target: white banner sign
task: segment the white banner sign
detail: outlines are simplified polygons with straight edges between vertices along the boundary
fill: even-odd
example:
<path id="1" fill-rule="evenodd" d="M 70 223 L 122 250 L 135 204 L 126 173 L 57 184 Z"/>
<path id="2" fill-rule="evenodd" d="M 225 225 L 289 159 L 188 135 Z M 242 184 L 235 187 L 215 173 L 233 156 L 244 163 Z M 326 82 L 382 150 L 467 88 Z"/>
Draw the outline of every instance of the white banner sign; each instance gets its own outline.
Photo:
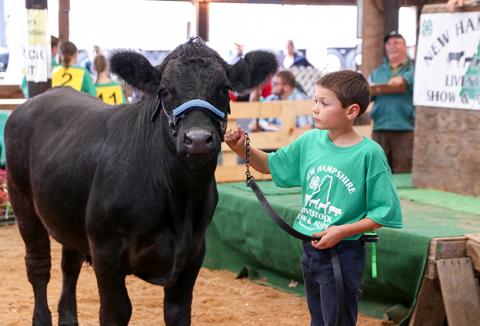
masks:
<path id="1" fill-rule="evenodd" d="M 421 14 L 419 37 L 417 48 L 414 90 L 414 104 L 418 106 L 431 106 L 452 108 L 480 110 L 480 12 L 450 13 Z"/>
<path id="2" fill-rule="evenodd" d="M 46 82 L 51 76 L 51 58 L 50 37 L 47 31 L 47 9 L 27 9 L 28 25 L 28 37 L 27 46 L 25 54 L 26 60 L 26 75 L 27 81 L 38 82 Z"/>

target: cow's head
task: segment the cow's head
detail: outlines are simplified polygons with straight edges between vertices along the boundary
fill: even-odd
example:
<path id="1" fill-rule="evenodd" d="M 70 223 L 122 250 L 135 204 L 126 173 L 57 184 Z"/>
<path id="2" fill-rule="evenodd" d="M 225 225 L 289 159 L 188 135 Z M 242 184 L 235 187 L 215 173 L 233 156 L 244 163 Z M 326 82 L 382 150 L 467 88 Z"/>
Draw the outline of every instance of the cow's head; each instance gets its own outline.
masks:
<path id="1" fill-rule="evenodd" d="M 168 55 L 160 66 L 154 68 L 143 55 L 138 53 L 125 51 L 115 53 L 111 58 L 112 72 L 118 75 L 129 84 L 145 93 L 149 98 L 148 112 L 153 123 L 157 123 L 157 118 L 161 119 L 167 129 L 170 141 L 174 143 L 178 156 L 193 168 L 200 167 L 209 162 L 215 162 L 226 127 L 227 116 L 230 110 L 228 94 L 230 90 L 241 91 L 257 86 L 270 74 L 274 73 L 277 68 L 276 60 L 273 54 L 263 51 L 252 51 L 234 65 L 229 65 L 213 50 L 206 46 L 200 38 L 194 38 L 177 48 Z"/>

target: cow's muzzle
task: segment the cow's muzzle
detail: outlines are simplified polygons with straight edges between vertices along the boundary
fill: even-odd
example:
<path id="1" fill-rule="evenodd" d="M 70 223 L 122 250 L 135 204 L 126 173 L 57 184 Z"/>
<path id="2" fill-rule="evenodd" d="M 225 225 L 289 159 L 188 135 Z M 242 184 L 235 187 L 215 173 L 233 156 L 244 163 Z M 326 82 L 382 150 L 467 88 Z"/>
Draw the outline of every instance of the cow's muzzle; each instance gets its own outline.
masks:
<path id="1" fill-rule="evenodd" d="M 215 144 L 213 133 L 208 131 L 204 129 L 197 128 L 193 128 L 184 134 L 183 141 L 184 146 L 186 146 L 189 155 L 208 154 L 212 153 L 214 150 L 216 145 Z"/>

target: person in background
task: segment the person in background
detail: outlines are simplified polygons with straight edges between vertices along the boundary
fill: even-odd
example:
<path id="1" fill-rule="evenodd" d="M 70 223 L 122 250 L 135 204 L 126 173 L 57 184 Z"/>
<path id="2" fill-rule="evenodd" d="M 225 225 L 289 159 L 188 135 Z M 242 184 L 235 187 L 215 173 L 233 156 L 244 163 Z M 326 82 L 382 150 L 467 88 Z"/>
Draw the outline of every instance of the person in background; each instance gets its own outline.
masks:
<path id="1" fill-rule="evenodd" d="M 447 5 L 447 7 L 449 11 L 453 11 L 455 6 L 459 6 L 460 7 L 464 5 L 464 0 L 448 0 Z M 466 3 L 472 3 L 475 1 L 472 1 L 466 0 Z"/>
<path id="2" fill-rule="evenodd" d="M 287 52 L 283 60 L 283 67 L 286 69 L 293 67 L 304 66 L 302 67 L 307 67 L 312 66 L 304 56 L 296 50 L 294 43 L 292 40 L 288 40 L 286 46 Z"/>
<path id="3" fill-rule="evenodd" d="M 109 75 L 108 68 L 108 60 L 104 55 L 100 54 L 95 57 L 94 62 L 94 67 L 97 73 L 97 76 L 95 84 L 96 92 L 96 97 L 101 99 L 108 104 L 115 105 L 127 103 L 122 87 L 119 83 L 112 81 Z"/>
<path id="4" fill-rule="evenodd" d="M 253 94 L 250 99 L 254 100 L 257 99 L 261 101 L 295 100 L 304 100 L 309 98 L 300 85 L 297 85 L 295 78 L 291 72 L 287 70 L 276 72 L 272 79 L 272 94 L 266 98 L 258 97 L 258 94 Z M 277 118 L 264 118 L 260 119 L 252 120 L 248 127 L 252 131 L 276 131 L 280 130 L 281 124 L 281 120 Z M 307 116 L 297 116 L 296 127 L 301 128 L 311 128 L 313 125 L 313 118 L 309 115 Z"/>
<path id="5" fill-rule="evenodd" d="M 94 75 L 94 71 L 93 68 L 92 63 L 94 59 L 97 55 L 102 54 L 101 48 L 97 45 L 94 45 L 91 52 L 81 63 L 80 66 L 84 68 L 92 75 Z"/>
<path id="6" fill-rule="evenodd" d="M 241 59 L 243 58 L 244 54 L 244 45 L 240 42 L 234 42 L 235 50 L 235 51 L 231 57 L 229 58 L 228 63 L 232 65 L 236 63 Z"/>
<path id="7" fill-rule="evenodd" d="M 51 38 L 51 57 L 52 71 L 57 65 L 58 67 L 58 55 L 59 39 L 56 37 L 52 35 Z"/>
<path id="8" fill-rule="evenodd" d="M 74 43 L 68 41 L 61 44 L 60 49 L 63 64 L 56 67 L 55 68 L 52 73 L 52 87 L 57 86 L 69 86 L 78 91 L 80 91 L 95 97 L 96 93 L 94 84 L 90 75 L 86 69 L 76 65 L 78 53 L 77 48 Z"/>
<path id="9" fill-rule="evenodd" d="M 280 187 L 302 187 L 303 205 L 292 227 L 303 234 L 322 239 L 303 242 L 302 265 L 305 289 L 312 326 L 327 325 L 356 326 L 361 290 L 361 284 L 365 263 L 365 247 L 362 237 L 362 233 L 382 227 L 403 228 L 400 203 L 388 164 L 381 148 L 377 143 L 356 133 L 352 126 L 355 118 L 364 113 L 370 103 L 370 90 L 367 80 L 357 72 L 346 70 L 325 75 L 317 83 L 312 112 L 315 122 L 315 129 L 306 132 L 292 143 L 269 154 L 250 146 L 250 165 L 262 174 L 271 174 L 274 183 Z M 246 155 L 245 132 L 240 127 L 226 131 L 225 143 L 244 160 Z M 334 272 L 335 266 L 340 269 L 343 277 L 344 301 L 343 321 L 337 322 L 337 293 Z"/>
<path id="10" fill-rule="evenodd" d="M 374 103 L 371 115 L 373 122 L 373 128 L 372 139 L 379 143 L 384 150 L 393 173 L 409 173 L 412 169 L 415 111 L 413 104 L 413 93 L 414 63 L 408 58 L 406 43 L 403 36 L 394 31 L 386 36 L 384 40 L 385 52 L 386 56 L 383 63 L 373 71 L 370 77 L 371 84 L 387 84 L 391 86 L 405 86 L 398 93 L 378 94 L 373 98 Z"/>

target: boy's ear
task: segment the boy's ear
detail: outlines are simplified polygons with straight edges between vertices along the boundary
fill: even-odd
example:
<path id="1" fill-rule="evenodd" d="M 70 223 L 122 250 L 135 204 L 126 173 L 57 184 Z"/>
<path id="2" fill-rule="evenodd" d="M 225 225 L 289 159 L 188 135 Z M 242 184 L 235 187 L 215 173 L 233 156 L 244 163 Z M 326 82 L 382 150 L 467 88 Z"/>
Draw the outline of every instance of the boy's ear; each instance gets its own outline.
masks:
<path id="1" fill-rule="evenodd" d="M 353 121 L 355 119 L 359 116 L 360 112 L 360 106 L 357 104 L 355 103 L 347 107 L 346 112 L 346 116 L 348 119 Z"/>

